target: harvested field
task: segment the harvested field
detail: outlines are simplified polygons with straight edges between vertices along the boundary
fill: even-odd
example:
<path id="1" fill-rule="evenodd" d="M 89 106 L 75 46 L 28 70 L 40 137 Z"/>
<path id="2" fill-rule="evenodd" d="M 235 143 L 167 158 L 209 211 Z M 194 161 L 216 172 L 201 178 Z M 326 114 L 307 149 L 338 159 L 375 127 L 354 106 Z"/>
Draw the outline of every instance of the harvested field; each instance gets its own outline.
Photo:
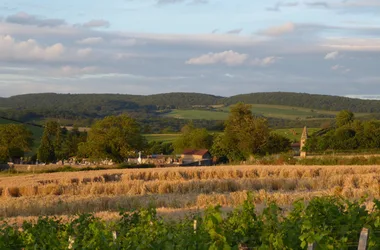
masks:
<path id="1" fill-rule="evenodd" d="M 356 199 L 366 195 L 370 198 L 380 198 L 380 166 L 219 166 L 217 167 L 175 168 L 153 169 L 109 170 L 25 175 L 0 178 L 0 217 L 52 215 L 68 215 L 83 212 L 116 212 L 122 209 L 131 210 L 153 205 L 162 209 L 191 209 L 204 208 L 210 205 L 219 204 L 225 207 L 233 207 L 242 203 L 246 198 L 248 192 L 252 192 L 255 203 L 260 204 L 273 200 L 284 206 L 291 205 L 295 200 L 302 199 L 307 201 L 316 196 L 327 195 L 340 195 L 344 197 Z"/>

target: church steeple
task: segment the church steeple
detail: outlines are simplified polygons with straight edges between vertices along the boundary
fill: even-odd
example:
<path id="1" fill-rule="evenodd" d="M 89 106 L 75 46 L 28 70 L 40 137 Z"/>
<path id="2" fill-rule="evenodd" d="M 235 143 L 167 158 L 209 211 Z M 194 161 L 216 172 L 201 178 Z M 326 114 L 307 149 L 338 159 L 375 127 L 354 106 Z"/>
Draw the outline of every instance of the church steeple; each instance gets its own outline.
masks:
<path id="1" fill-rule="evenodd" d="M 302 133 L 300 143 L 300 157 L 302 158 L 306 158 L 306 152 L 304 151 L 303 150 L 304 147 L 308 138 L 308 131 L 306 126 L 305 126 Z"/>

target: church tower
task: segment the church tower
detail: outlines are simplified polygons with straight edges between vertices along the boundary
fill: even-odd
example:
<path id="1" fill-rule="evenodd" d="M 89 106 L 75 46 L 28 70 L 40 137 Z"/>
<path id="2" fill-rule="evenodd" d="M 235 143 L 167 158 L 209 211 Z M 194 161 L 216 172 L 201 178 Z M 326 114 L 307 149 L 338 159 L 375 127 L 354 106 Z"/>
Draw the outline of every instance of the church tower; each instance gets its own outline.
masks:
<path id="1" fill-rule="evenodd" d="M 306 152 L 304 151 L 303 150 L 304 147 L 308 138 L 308 134 L 307 127 L 305 126 L 302 133 L 300 143 L 300 157 L 302 158 L 306 158 Z"/>

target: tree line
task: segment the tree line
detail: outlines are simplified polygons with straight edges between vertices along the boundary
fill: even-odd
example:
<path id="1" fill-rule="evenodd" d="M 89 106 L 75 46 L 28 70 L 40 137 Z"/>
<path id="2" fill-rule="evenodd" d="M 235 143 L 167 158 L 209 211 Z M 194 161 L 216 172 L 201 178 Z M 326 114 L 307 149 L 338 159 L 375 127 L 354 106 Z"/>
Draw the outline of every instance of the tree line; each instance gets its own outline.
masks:
<path id="1" fill-rule="evenodd" d="M 268 121 L 264 118 L 256 117 L 252 114 L 250 105 L 239 103 L 232 108 L 229 118 L 225 123 L 224 133 L 211 133 L 205 128 L 196 127 L 192 122 L 183 126 L 179 137 L 172 143 L 166 143 L 153 141 L 148 143 L 143 134 L 143 127 L 134 119 L 126 115 L 109 116 L 94 123 L 89 132 L 79 132 L 78 127 L 68 131 L 55 121 L 50 121 L 45 124 L 40 146 L 34 158 L 40 162 L 48 163 L 62 161 L 71 157 L 88 158 L 96 160 L 105 159 L 111 159 L 115 162 L 123 162 L 125 158 L 136 157 L 138 151 L 142 151 L 146 154 L 180 154 L 185 148 L 200 149 L 209 149 L 213 155 L 226 161 L 236 161 L 248 159 L 251 155 L 282 152 L 290 149 L 290 141 L 282 136 L 272 133 L 269 127 Z M 11 124 L 12 125 L 1 125 L 0 136 L 6 146 L 2 150 L 2 161 L 23 156 L 25 152 L 29 152 L 32 145 L 31 134 L 24 126 Z"/>
<path id="2" fill-rule="evenodd" d="M 256 93 L 237 95 L 229 97 L 223 97 L 205 94 L 195 93 L 169 93 L 143 96 L 139 95 L 103 94 L 56 94 L 52 93 L 20 95 L 7 98 L 0 98 L 0 107 L 4 107 L 16 110 L 42 111 L 47 109 L 67 112 L 71 111 L 75 114 L 84 113 L 93 114 L 97 114 L 101 116 L 112 115 L 112 112 L 134 110 L 157 110 L 174 109 L 191 108 L 197 106 L 208 106 L 220 104 L 227 106 L 233 105 L 240 102 L 254 104 L 263 104 L 282 105 L 315 109 L 338 111 L 346 109 L 356 113 L 380 113 L 380 100 L 368 100 L 356 99 L 338 96 L 322 95 L 302 93 L 286 92 L 264 92 L 262 93 Z"/>
<path id="3" fill-rule="evenodd" d="M 209 107 L 213 105 L 220 104 L 227 106 L 241 102 L 253 104 L 262 104 L 283 105 L 313 109 L 332 110 L 348 109 L 354 112 L 360 112 L 371 113 L 378 118 L 380 111 L 380 101 L 363 100 L 332 96 L 295 93 L 276 92 L 274 93 L 258 93 L 234 96 L 226 98 L 217 96 L 193 93 L 170 93 L 146 96 L 132 95 L 102 94 L 55 94 L 51 93 L 23 95 L 0 99 L 0 106 L 6 109 L 0 109 L 0 116 L 26 123 L 37 123 L 42 120 L 59 120 L 61 125 L 70 126 L 74 124 L 81 126 L 90 126 L 96 121 L 108 116 L 127 114 L 138 121 L 143 127 L 147 133 L 159 133 L 166 131 L 178 132 L 189 121 L 175 118 L 162 117 L 163 113 L 176 109 L 198 109 L 202 107 Z M 320 125 L 324 117 L 318 120 L 302 121 L 284 119 L 268 118 L 268 122 L 272 128 L 299 127 L 306 125 L 314 127 Z M 224 129 L 222 121 L 193 120 L 195 126 L 220 131 Z"/>
<path id="4" fill-rule="evenodd" d="M 135 157 L 140 150 L 146 155 L 155 154 L 179 154 L 185 149 L 207 149 L 221 162 L 236 162 L 248 160 L 252 157 L 258 155 L 274 154 L 291 151 L 291 141 L 285 137 L 275 133 L 271 130 L 267 119 L 255 116 L 251 110 L 251 105 L 239 103 L 232 107 L 228 118 L 225 122 L 223 132 L 211 132 L 205 128 L 196 127 L 192 121 L 182 127 L 181 133 L 173 143 L 166 143 L 154 141 L 148 142 L 143 134 L 144 130 L 137 120 L 127 115 L 109 116 L 95 122 L 88 132 L 81 132 L 75 127 L 69 131 L 55 121 L 50 121 L 45 124 L 41 142 L 34 159 L 46 163 L 62 161 L 71 157 L 86 158 L 97 160 L 111 159 L 115 162 L 123 162 L 126 158 Z M 364 121 L 357 120 L 351 111 L 343 110 L 336 117 L 335 124 L 326 124 L 324 128 L 312 135 L 307 141 L 305 149 L 309 152 L 324 152 L 330 150 L 365 150 L 376 149 L 380 147 L 380 120 Z M 32 135 L 24 125 L 10 124 L 0 126 L 0 161 L 5 162 L 15 158 L 23 157 L 26 152 L 30 152 L 33 144 Z"/>
<path id="5" fill-rule="evenodd" d="M 337 114 L 335 124 L 328 126 L 310 137 L 307 141 L 305 150 L 312 152 L 341 151 L 364 150 L 374 150 L 380 148 L 380 120 L 375 120 L 363 121 L 356 119 L 353 113 L 347 110 L 343 110 Z"/>

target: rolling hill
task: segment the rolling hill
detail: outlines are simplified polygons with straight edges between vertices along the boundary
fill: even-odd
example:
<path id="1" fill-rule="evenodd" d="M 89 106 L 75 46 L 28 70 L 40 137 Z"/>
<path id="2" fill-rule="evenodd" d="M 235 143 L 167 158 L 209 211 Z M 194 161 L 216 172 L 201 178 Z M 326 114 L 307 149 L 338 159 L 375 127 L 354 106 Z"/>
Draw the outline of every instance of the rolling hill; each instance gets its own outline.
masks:
<path id="1" fill-rule="evenodd" d="M 241 102 L 253 104 L 263 104 L 300 107 L 310 109 L 314 109 L 334 111 L 339 111 L 343 109 L 348 109 L 354 112 L 361 113 L 380 113 L 380 100 L 367 100 L 336 96 L 286 92 L 268 92 L 264 93 L 255 93 L 238 95 L 230 97 L 224 97 L 212 95 L 196 93 L 169 93 L 150 95 L 102 94 L 57 94 L 53 93 L 35 94 L 20 95 L 7 98 L 0 98 L 0 107 L 23 110 L 40 110 L 56 108 L 59 110 L 64 110 L 96 112 L 118 110 L 125 110 L 143 108 L 165 108 L 180 109 L 215 105 L 220 104 L 227 106 Z"/>
<path id="2" fill-rule="evenodd" d="M 75 124 L 79 126 L 90 126 L 94 120 L 110 115 L 116 115 L 125 113 L 137 119 L 150 132 L 156 133 L 166 128 L 173 131 L 178 131 L 180 127 L 186 124 L 186 120 L 193 120 L 199 126 L 214 129 L 221 126 L 221 121 L 228 117 L 229 106 L 241 102 L 252 104 L 254 114 L 261 116 L 268 117 L 271 125 L 278 128 L 285 127 L 301 127 L 305 125 L 312 127 L 318 126 L 327 119 L 332 119 L 339 110 L 348 109 L 355 112 L 356 116 L 365 119 L 380 117 L 380 100 L 369 100 L 355 99 L 344 97 L 301 93 L 279 92 L 256 93 L 224 97 L 212 95 L 195 93 L 170 93 L 142 96 L 144 95 L 100 94 L 56 94 L 52 93 L 19 95 L 7 98 L 0 98 L 0 116 L 24 122 L 29 122 L 42 124 L 47 119 L 56 119 L 63 125 L 69 126 Z"/>
<path id="3" fill-rule="evenodd" d="M 227 106 L 240 102 L 255 104 L 262 104 L 281 105 L 323 110 L 336 111 L 347 109 L 357 113 L 380 113 L 380 100 L 367 100 L 336 96 L 322 95 L 302 93 L 282 92 L 268 92 L 266 93 L 255 93 L 238 95 L 220 100 L 220 102 Z"/>
<path id="4" fill-rule="evenodd" d="M 305 121 L 331 119 L 335 117 L 338 111 L 333 111 L 314 109 L 281 105 L 257 104 L 252 104 L 252 111 L 255 115 L 269 118 L 278 119 Z M 170 117 L 180 119 L 186 119 L 191 120 L 195 119 L 216 120 L 226 120 L 229 114 L 230 107 L 224 107 L 220 108 L 210 109 L 205 110 L 193 109 L 176 109 L 162 115 L 165 117 Z M 369 113 L 355 113 L 356 117 L 369 117 L 373 114 Z"/>

